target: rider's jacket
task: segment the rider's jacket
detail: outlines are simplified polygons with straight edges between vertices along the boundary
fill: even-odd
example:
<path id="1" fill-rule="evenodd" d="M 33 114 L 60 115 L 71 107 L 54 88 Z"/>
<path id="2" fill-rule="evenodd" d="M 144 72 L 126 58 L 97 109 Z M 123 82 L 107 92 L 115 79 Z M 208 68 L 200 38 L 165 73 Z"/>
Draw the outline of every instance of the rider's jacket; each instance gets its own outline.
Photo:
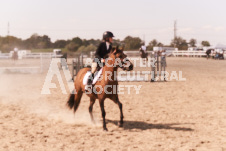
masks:
<path id="1" fill-rule="evenodd" d="M 102 58 L 106 58 L 107 56 L 107 54 L 109 54 L 112 48 L 111 44 L 106 42 L 101 42 L 97 49 L 95 54 L 95 58 L 101 59 Z"/>

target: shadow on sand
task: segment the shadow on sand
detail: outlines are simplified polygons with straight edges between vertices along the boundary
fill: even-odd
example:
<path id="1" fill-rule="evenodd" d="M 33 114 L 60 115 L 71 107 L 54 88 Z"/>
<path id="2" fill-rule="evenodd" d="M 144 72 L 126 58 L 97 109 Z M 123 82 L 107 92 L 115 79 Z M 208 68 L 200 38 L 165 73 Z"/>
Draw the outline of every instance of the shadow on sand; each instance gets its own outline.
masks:
<path id="1" fill-rule="evenodd" d="M 184 127 L 178 127 L 178 125 L 190 124 L 194 124 L 192 123 L 174 123 L 158 124 L 152 124 L 144 122 L 138 121 L 124 121 L 123 129 L 124 128 L 126 130 L 138 129 L 140 130 L 157 129 L 176 130 L 174 131 L 194 131 L 193 129 Z M 111 123 L 117 125 L 118 125 L 118 121 L 116 120 L 106 120 L 106 122 Z"/>

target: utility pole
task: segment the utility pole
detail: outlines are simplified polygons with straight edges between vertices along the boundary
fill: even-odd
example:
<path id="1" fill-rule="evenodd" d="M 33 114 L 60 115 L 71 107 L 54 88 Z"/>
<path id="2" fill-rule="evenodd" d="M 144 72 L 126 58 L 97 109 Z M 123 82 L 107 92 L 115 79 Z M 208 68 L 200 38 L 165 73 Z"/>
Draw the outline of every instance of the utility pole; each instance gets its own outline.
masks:
<path id="1" fill-rule="evenodd" d="M 174 24 L 174 47 L 176 47 L 176 42 L 175 41 L 177 37 L 177 21 L 175 19 Z"/>
<path id="2" fill-rule="evenodd" d="M 10 33 L 10 25 L 8 21 L 7 35 L 8 37 Z"/>
<path id="3" fill-rule="evenodd" d="M 9 39 L 10 29 L 10 25 L 8 21 L 7 32 L 7 39 L 9 45 Z"/>
<path id="4" fill-rule="evenodd" d="M 145 33 L 143 36 L 143 41 L 145 44 Z"/>

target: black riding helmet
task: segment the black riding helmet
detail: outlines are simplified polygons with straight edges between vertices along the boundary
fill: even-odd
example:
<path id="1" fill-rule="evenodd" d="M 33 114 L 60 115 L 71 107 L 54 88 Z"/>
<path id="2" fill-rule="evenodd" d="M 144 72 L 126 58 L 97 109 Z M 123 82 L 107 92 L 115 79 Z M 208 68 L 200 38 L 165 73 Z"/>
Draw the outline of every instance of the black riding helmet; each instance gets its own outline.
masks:
<path id="1" fill-rule="evenodd" d="M 106 40 L 111 37 L 114 37 L 113 33 L 109 31 L 107 31 L 103 33 L 103 39 Z"/>

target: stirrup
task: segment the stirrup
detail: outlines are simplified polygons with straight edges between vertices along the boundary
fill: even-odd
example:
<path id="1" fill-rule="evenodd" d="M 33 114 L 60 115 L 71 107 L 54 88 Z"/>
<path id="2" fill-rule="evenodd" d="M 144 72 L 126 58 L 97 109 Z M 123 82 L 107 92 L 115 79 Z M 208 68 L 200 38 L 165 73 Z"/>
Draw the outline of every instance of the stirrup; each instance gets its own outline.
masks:
<path id="1" fill-rule="evenodd" d="M 89 84 L 85 85 L 85 90 L 88 90 L 88 88 L 91 88 L 91 90 L 93 86 L 91 85 L 87 85 Z"/>

